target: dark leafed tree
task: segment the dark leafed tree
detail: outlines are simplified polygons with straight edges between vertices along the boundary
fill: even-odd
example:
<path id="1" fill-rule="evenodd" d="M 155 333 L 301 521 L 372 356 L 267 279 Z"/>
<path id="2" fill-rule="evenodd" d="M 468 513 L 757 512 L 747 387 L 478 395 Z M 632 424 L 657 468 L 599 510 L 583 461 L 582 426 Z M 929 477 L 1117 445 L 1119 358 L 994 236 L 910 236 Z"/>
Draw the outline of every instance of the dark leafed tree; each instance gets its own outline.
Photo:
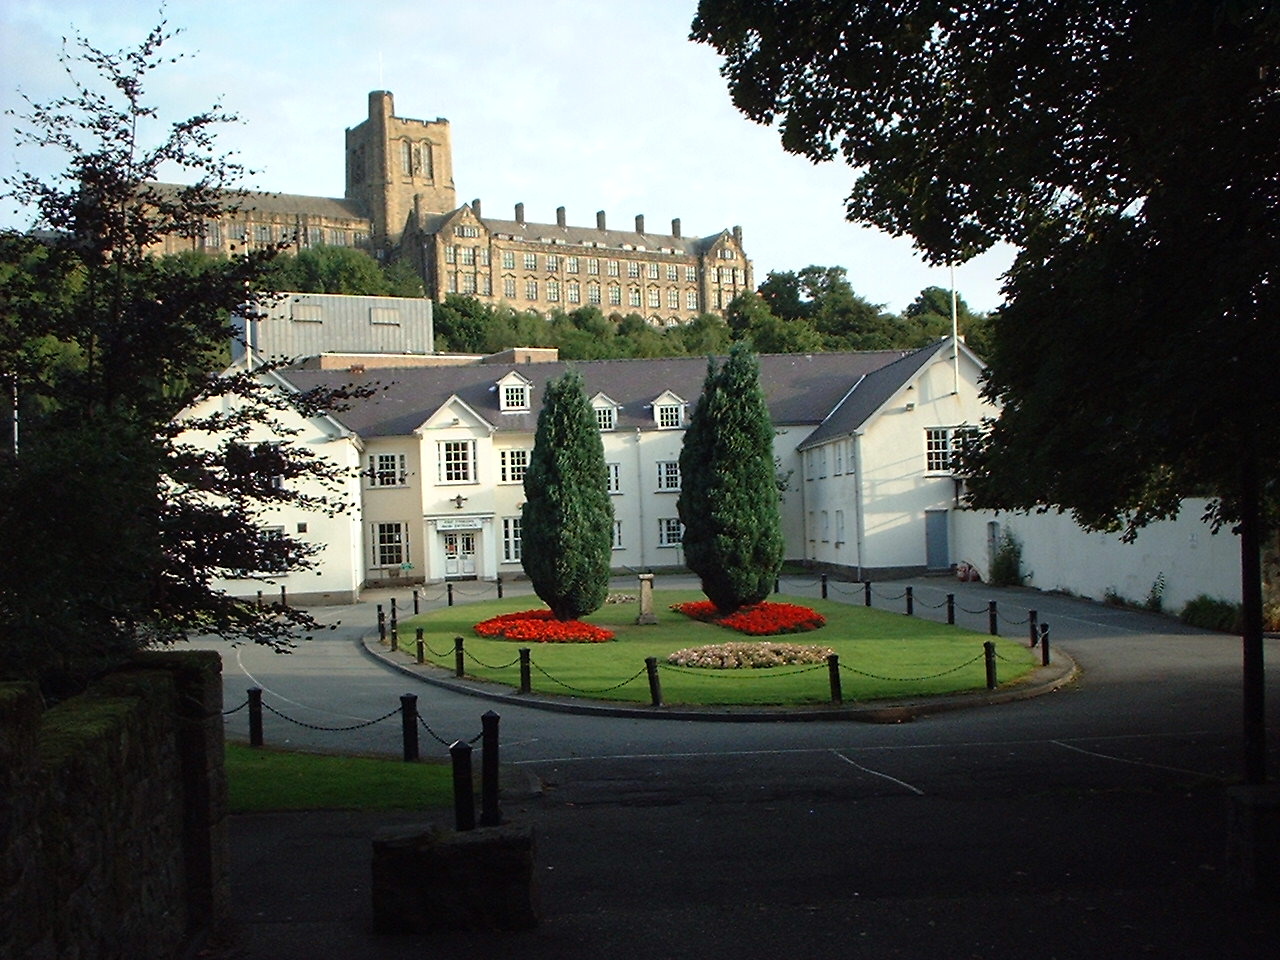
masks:
<path id="1" fill-rule="evenodd" d="M 273 573 L 307 566 L 313 548 L 268 528 L 263 515 L 277 504 L 300 504 L 331 511 L 341 509 L 334 472 L 288 442 L 266 447 L 251 441 L 255 428 L 293 410 L 306 415 L 339 406 L 338 395 L 284 397 L 250 374 L 210 375 L 233 333 L 229 314 L 257 288 L 272 251 L 227 259 L 155 258 L 149 253 L 165 236 L 193 237 L 223 214 L 240 167 L 214 151 L 215 129 L 232 118 L 217 108 L 171 125 L 159 123 L 143 89 L 150 72 L 171 57 L 160 50 L 171 37 L 162 24 L 135 50 L 104 52 L 83 39 L 63 57 L 74 93 L 47 103 L 30 103 L 20 120 L 20 144 L 67 155 L 67 172 L 48 181 L 20 172 L 4 180 L 6 194 L 31 211 L 40 238 L 9 232 L 0 237 L 0 354 L 14 426 L 0 464 L 0 675 L 38 678 L 51 693 L 68 692 L 87 676 L 150 644 L 172 642 L 198 631 L 286 646 L 297 629 L 315 626 L 303 611 L 259 608 L 214 589 L 213 579 L 232 570 Z M 176 191 L 155 188 L 159 173 L 187 173 L 194 183 Z M 182 425 L 176 419 L 212 399 L 210 413 Z"/>
<path id="2" fill-rule="evenodd" d="M 1280 489 L 1280 326 L 1280 6 L 1246 0 L 1196 0 L 1173 7 L 1153 0 L 986 0 L 964 3 L 703 0 L 692 35 L 720 51 L 734 104 L 757 122 L 778 123 L 784 148 L 819 161 L 839 156 L 859 171 L 848 204 L 849 217 L 911 238 L 932 262 L 959 262 L 1001 240 L 1020 249 L 990 333 L 986 395 L 1004 409 L 969 461 L 977 505 L 1068 509 L 1087 528 L 1128 530 L 1176 512 L 1184 495 L 1215 495 L 1211 520 L 1236 527 L 1242 550 L 1245 775 L 1252 784 L 1266 780 L 1260 544 Z"/>
<path id="3" fill-rule="evenodd" d="M 607 469 L 596 419 L 579 373 L 573 369 L 548 384 L 537 423 L 534 447 L 524 480 L 525 500 L 522 511 L 522 564 L 536 593 L 560 620 L 576 619 L 600 608 L 608 593 L 612 554 L 613 510 L 607 487 Z"/>
<path id="4" fill-rule="evenodd" d="M 765 599 L 773 585 L 783 558 L 778 486 L 773 453 L 773 427 L 759 380 L 759 362 L 747 343 L 737 343 L 721 367 L 710 361 L 704 388 L 687 429 L 680 454 L 681 486 L 677 509 L 684 528 L 683 541 L 687 566 L 700 577 L 703 591 L 723 615 Z"/>

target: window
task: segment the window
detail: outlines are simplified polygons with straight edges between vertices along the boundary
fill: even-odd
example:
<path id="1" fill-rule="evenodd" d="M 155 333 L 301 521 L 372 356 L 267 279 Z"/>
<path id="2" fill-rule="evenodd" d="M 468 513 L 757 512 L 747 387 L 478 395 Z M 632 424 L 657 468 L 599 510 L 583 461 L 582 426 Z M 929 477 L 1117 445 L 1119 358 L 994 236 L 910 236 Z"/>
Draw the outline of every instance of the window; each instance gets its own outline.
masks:
<path id="1" fill-rule="evenodd" d="M 836 441 L 833 447 L 834 453 L 834 462 L 832 474 L 837 476 L 844 474 L 844 441 Z"/>
<path id="2" fill-rule="evenodd" d="M 500 482 L 507 483 L 518 483 L 523 481 L 529 463 L 529 452 L 525 450 L 501 450 L 500 455 Z"/>
<path id="3" fill-rule="evenodd" d="M 346 231 L 338 229 L 329 229 L 327 233 L 328 244 L 334 246 L 346 246 L 348 241 L 347 235 Z"/>
<path id="4" fill-rule="evenodd" d="M 659 427 L 665 429 L 679 428 L 683 425 L 682 406 L 677 404 L 658 405 L 656 412 L 656 420 Z"/>
<path id="5" fill-rule="evenodd" d="M 668 289 L 667 304 L 669 309 L 679 309 L 679 291 L 674 287 Z"/>
<path id="6" fill-rule="evenodd" d="M 475 441 L 465 440 L 463 441 L 444 441 L 438 443 L 438 481 L 442 483 L 456 483 L 473 482 L 475 478 Z"/>
<path id="7" fill-rule="evenodd" d="M 581 288 L 578 281 L 574 280 L 567 283 L 567 298 L 570 303 L 576 304 L 581 302 Z"/>
<path id="8" fill-rule="evenodd" d="M 512 277 L 503 277 L 503 294 L 505 298 L 514 299 L 516 295 L 516 280 Z"/>
<path id="9" fill-rule="evenodd" d="M 372 455 L 368 459 L 368 470 L 367 475 L 370 487 L 405 486 L 408 476 L 406 468 L 406 455 L 402 453 L 385 453 Z"/>
<path id="10" fill-rule="evenodd" d="M 730 260 L 736 259 L 734 251 L 727 248 L 723 248 L 719 251 L 718 256 L 723 259 Z"/>
<path id="11" fill-rule="evenodd" d="M 561 284 L 559 280 L 549 279 L 546 285 L 546 291 L 547 299 L 552 302 L 559 302 L 561 298 Z"/>
<path id="12" fill-rule="evenodd" d="M 656 463 L 657 473 L 657 490 L 662 491 L 679 491 L 681 487 L 681 479 L 678 461 L 660 461 Z"/>
<path id="13" fill-rule="evenodd" d="M 533 253 L 525 253 L 523 256 L 523 261 L 524 269 L 529 270 L 537 270 L 537 255 Z"/>
<path id="14" fill-rule="evenodd" d="M 521 544 L 522 540 L 522 517 L 506 517 L 502 519 L 503 562 L 519 562 L 522 558 Z"/>
<path id="15" fill-rule="evenodd" d="M 445 260 L 447 264 L 455 264 L 457 261 L 457 247 L 453 245 L 446 245 L 444 250 L 445 254 Z"/>
<path id="16" fill-rule="evenodd" d="M 406 140 L 401 142 L 401 163 L 402 173 L 407 175 L 412 173 L 412 146 L 410 142 Z"/>
<path id="17" fill-rule="evenodd" d="M 515 268 L 515 252 L 507 249 L 502 252 L 502 268 L 510 270 Z"/>
<path id="18" fill-rule="evenodd" d="M 598 429 L 602 431 L 613 431 L 616 427 L 616 408 L 612 406 L 601 406 L 595 408 L 595 412 Z"/>
<path id="19" fill-rule="evenodd" d="M 624 549 L 622 533 L 622 520 L 615 520 L 613 524 L 612 550 L 620 550 Z"/>
<path id="20" fill-rule="evenodd" d="M 460 261 L 463 266 L 474 266 L 476 261 L 476 247 L 464 246 L 460 248 Z"/>
<path id="21" fill-rule="evenodd" d="M 649 288 L 647 297 L 648 307 L 653 310 L 661 307 L 661 292 L 659 288 L 655 286 Z"/>
<path id="22" fill-rule="evenodd" d="M 404 526 L 401 522 L 374 523 L 374 565 L 385 567 L 402 565 L 406 560 L 407 539 L 404 532 Z"/>
<path id="23" fill-rule="evenodd" d="M 596 258 L 589 258 L 587 261 L 587 273 L 590 275 L 599 275 L 599 260 Z"/>
<path id="24" fill-rule="evenodd" d="M 525 287 L 525 298 L 528 300 L 536 300 L 538 297 L 538 284 L 536 280 L 526 280 Z"/>
<path id="25" fill-rule="evenodd" d="M 481 276 L 480 281 L 480 291 L 483 295 L 488 296 L 492 294 L 492 285 L 490 276 L 486 274 Z"/>
<path id="26" fill-rule="evenodd" d="M 697 282 L 697 270 L 696 266 L 690 265 L 685 266 L 685 281 L 692 283 Z"/>
<path id="27" fill-rule="evenodd" d="M 640 278 L 640 263 L 637 261 L 628 261 L 627 266 L 627 276 L 630 278 Z"/>
<path id="28" fill-rule="evenodd" d="M 697 310 L 698 304 L 698 300 L 697 291 L 694 289 L 688 289 L 686 292 L 686 301 L 685 305 L 687 310 Z"/>
<path id="29" fill-rule="evenodd" d="M 207 246 L 216 247 L 222 247 L 222 227 L 220 223 L 216 221 L 205 221 L 205 241 Z"/>
<path id="30" fill-rule="evenodd" d="M 823 542 L 829 542 L 829 516 L 828 511 L 821 511 L 821 538 Z"/>
<path id="31" fill-rule="evenodd" d="M 606 463 L 608 473 L 607 486 L 607 492 L 611 494 L 621 494 L 620 473 L 620 463 L 614 462 Z"/>
<path id="32" fill-rule="evenodd" d="M 947 472 L 950 465 L 950 431 L 946 428 L 927 428 L 925 432 L 926 436 L 926 472 Z"/>
<path id="33" fill-rule="evenodd" d="M 469 224 L 462 224 L 455 227 L 454 232 L 456 236 L 463 237 L 469 237 L 473 238 L 479 236 L 479 231 L 477 226 Z"/>
<path id="34" fill-rule="evenodd" d="M 549 272 L 557 272 L 560 268 L 560 255 L 550 254 L 546 256 L 546 270 Z"/>
<path id="35" fill-rule="evenodd" d="M 621 305 L 621 288 L 616 284 L 611 284 L 609 287 L 609 304 L 613 306 Z"/>
<path id="36" fill-rule="evenodd" d="M 607 274 L 611 277 L 619 277 L 619 262 L 616 260 L 607 260 Z"/>
<path id="37" fill-rule="evenodd" d="M 462 287 L 461 292 L 464 294 L 475 294 L 477 286 L 476 281 L 476 275 L 469 273 L 462 275 Z"/>
<path id="38" fill-rule="evenodd" d="M 256 225 L 254 229 L 254 238 L 256 243 L 270 243 L 272 240 L 272 231 L 270 225 Z"/>
<path id="39" fill-rule="evenodd" d="M 659 526 L 658 537 L 658 547 L 678 547 L 681 543 L 683 531 L 681 521 L 677 518 L 661 518 L 657 521 Z"/>
<path id="40" fill-rule="evenodd" d="M 844 514 L 844 510 L 835 510 L 835 540 L 837 544 L 843 543 L 845 539 Z"/>
<path id="41" fill-rule="evenodd" d="M 660 264 L 655 262 L 647 263 L 647 275 L 649 279 L 655 280 L 659 279 L 660 273 Z"/>
<path id="42" fill-rule="evenodd" d="M 530 405 L 528 385 L 523 383 L 508 383 L 502 387 L 502 396 L 501 409 L 505 411 L 519 411 L 528 410 Z"/>
<path id="43" fill-rule="evenodd" d="M 579 273 L 579 258 L 575 256 L 566 257 L 565 268 L 567 273 L 575 274 Z"/>
<path id="44" fill-rule="evenodd" d="M 711 282 L 719 284 L 720 280 L 720 273 L 719 268 L 711 268 Z"/>
<path id="45" fill-rule="evenodd" d="M 639 288 L 634 286 L 629 288 L 628 293 L 628 304 L 633 307 L 641 307 L 641 292 Z"/>
<path id="46" fill-rule="evenodd" d="M 817 460 L 818 471 L 817 476 L 820 478 L 827 478 L 827 466 L 828 460 L 826 446 L 818 447 L 814 452 Z"/>
<path id="47" fill-rule="evenodd" d="M 666 279 L 671 282 L 674 282 L 678 280 L 678 268 L 676 264 L 668 264 L 666 267 Z"/>
<path id="48" fill-rule="evenodd" d="M 279 442 L 263 442 L 252 446 L 235 442 L 227 447 L 225 468 L 229 476 L 258 491 L 284 489 L 284 461 Z"/>
<path id="49" fill-rule="evenodd" d="M 590 305 L 599 305 L 601 302 L 601 289 L 599 284 L 593 281 L 588 284 L 587 289 L 587 300 Z"/>

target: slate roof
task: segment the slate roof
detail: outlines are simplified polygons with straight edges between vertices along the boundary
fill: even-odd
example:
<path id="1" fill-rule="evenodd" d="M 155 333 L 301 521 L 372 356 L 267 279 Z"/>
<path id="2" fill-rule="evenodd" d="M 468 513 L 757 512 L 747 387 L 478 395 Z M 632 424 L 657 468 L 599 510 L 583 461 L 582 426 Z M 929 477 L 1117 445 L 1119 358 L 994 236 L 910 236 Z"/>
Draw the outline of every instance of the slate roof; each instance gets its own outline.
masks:
<path id="1" fill-rule="evenodd" d="M 244 211 L 251 211 L 266 215 L 299 215 L 316 216 L 331 219 L 350 219 L 368 222 L 368 218 L 355 201 L 339 198 L 332 198 L 254 191 L 249 190 L 241 196 L 234 191 L 227 191 L 228 203 Z M 181 184 L 155 183 L 151 185 L 160 190 L 177 191 L 184 188 Z"/>
<path id="2" fill-rule="evenodd" d="M 799 449 L 804 449 L 835 438 L 851 434 L 862 426 L 895 393 L 948 344 L 950 340 L 944 340 L 901 356 L 895 361 L 869 372 L 829 414 L 812 434 L 800 444 Z"/>
<path id="3" fill-rule="evenodd" d="M 422 424 L 454 394 L 502 432 L 534 433 L 545 385 L 572 366 L 582 374 L 588 397 L 603 392 L 618 403 L 617 430 L 656 429 L 651 402 L 668 389 L 686 401 L 691 416 L 707 372 L 707 359 L 692 357 L 375 369 L 359 375 L 343 370 L 291 370 L 282 374 L 299 389 L 331 388 L 354 382 L 375 382 L 385 389 L 335 416 L 343 425 L 364 437 L 407 435 Z M 760 357 L 762 385 L 774 425 L 821 425 L 858 382 L 876 384 L 881 391 L 903 383 L 936 351 L 937 346 L 906 354 L 900 351 L 800 354 L 768 354 Z M 501 413 L 496 383 L 513 369 L 534 384 L 530 412 Z M 862 410 L 865 406 L 860 399 L 853 409 Z"/>

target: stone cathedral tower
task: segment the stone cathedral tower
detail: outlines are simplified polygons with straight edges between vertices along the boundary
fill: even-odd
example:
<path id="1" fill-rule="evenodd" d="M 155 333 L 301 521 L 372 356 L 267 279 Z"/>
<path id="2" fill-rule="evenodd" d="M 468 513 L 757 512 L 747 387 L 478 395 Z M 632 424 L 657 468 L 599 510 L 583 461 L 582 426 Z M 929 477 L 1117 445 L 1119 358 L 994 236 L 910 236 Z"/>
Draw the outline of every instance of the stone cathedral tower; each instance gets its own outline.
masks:
<path id="1" fill-rule="evenodd" d="M 368 119 L 346 131 L 346 198 L 362 207 L 371 222 L 370 245 L 375 256 L 385 256 L 399 245 L 406 228 L 422 214 L 443 214 L 458 208 L 453 178 L 450 123 L 441 117 L 431 122 L 395 117 L 392 93 L 378 90 L 368 95 Z"/>

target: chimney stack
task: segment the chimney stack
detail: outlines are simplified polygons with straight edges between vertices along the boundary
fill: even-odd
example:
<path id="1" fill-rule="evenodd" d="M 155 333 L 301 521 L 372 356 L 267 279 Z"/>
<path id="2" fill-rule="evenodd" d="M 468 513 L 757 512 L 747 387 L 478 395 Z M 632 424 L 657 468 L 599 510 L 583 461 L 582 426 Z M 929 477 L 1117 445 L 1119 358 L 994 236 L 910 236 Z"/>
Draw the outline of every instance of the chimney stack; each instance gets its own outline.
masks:
<path id="1" fill-rule="evenodd" d="M 606 229 L 606 215 L 604 209 L 597 212 L 596 217 L 597 229 L 603 231 Z"/>
<path id="2" fill-rule="evenodd" d="M 671 222 L 672 236 L 678 239 L 681 238 L 681 222 L 680 218 L 673 218 Z"/>
<path id="3" fill-rule="evenodd" d="M 481 219 L 481 200 L 477 198 L 473 200 L 471 205 L 473 213 L 477 219 Z"/>
<path id="4" fill-rule="evenodd" d="M 742 245 L 742 226 L 734 226 L 732 229 L 732 233 L 735 241 L 740 248 Z"/>
<path id="5" fill-rule="evenodd" d="M 523 202 L 519 202 L 515 204 L 515 216 L 516 222 L 522 225 L 525 223 L 524 206 Z"/>
<path id="6" fill-rule="evenodd" d="M 636 232 L 643 235 L 645 231 L 644 226 L 644 214 L 636 215 L 635 222 Z"/>
<path id="7" fill-rule="evenodd" d="M 557 226 L 563 228 L 566 226 L 566 210 L 564 206 L 559 206 L 556 211 Z"/>

